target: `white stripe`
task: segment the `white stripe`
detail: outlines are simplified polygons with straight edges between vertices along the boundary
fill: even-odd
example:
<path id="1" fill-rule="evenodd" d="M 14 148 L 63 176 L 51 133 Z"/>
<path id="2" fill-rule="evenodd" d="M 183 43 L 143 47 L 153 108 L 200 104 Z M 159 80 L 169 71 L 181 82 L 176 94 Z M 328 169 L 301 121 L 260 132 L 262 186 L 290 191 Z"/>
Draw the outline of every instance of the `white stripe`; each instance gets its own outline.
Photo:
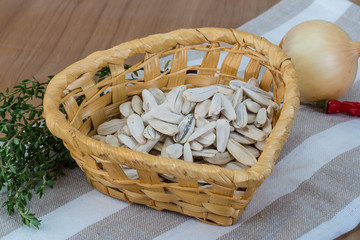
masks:
<path id="1" fill-rule="evenodd" d="M 302 143 L 286 156 L 275 167 L 273 172 L 259 188 L 245 211 L 236 225 L 227 227 L 211 226 L 192 219 L 180 225 L 157 237 L 156 240 L 167 239 L 185 239 L 189 240 L 194 239 L 215 239 L 229 232 L 254 216 L 279 198 L 295 190 L 300 184 L 308 179 L 318 171 L 323 166 L 339 155 L 360 145 L 360 118 L 346 122 L 341 123 L 322 132 L 312 136 Z M 346 138 L 339 137 L 344 135 L 346 132 Z"/>
<path id="2" fill-rule="evenodd" d="M 23 226 L 3 237 L 1 240 L 31 239 L 42 240 L 42 239 L 46 240 L 50 239 L 54 240 L 61 239 L 66 239 L 72 236 L 87 227 L 122 209 L 130 205 L 129 203 L 113 198 L 107 196 L 95 190 L 93 190 L 69 202 L 46 215 L 40 218 L 42 220 L 40 230 L 35 229 L 35 227 L 31 227 Z"/>
<path id="3" fill-rule="evenodd" d="M 360 196 L 355 199 L 343 209 L 338 213 L 330 220 L 321 224 L 316 228 L 313 229 L 298 239 L 300 240 L 309 240 L 314 239 L 321 240 L 334 239 L 355 228 L 360 222 Z"/>

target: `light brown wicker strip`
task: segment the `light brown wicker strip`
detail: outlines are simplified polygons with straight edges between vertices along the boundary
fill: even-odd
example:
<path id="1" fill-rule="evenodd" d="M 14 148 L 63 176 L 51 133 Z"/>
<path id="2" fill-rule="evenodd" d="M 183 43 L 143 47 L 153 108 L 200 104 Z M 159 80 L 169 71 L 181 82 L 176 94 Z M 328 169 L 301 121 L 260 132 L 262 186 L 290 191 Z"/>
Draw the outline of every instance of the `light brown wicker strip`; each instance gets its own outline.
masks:
<path id="1" fill-rule="evenodd" d="M 70 66 L 55 76 L 49 85 L 45 96 L 44 107 L 47 126 L 54 135 L 62 139 L 74 158 L 85 174 L 89 182 L 97 189 L 107 195 L 134 203 L 143 204 L 159 210 L 166 209 L 195 217 L 209 223 L 221 225 L 230 225 L 235 223 L 253 196 L 257 188 L 272 171 L 275 162 L 288 136 L 299 105 L 299 96 L 294 68 L 289 58 L 280 49 L 263 38 L 244 32 L 230 29 L 212 28 L 183 29 L 164 34 L 159 34 L 127 42 L 107 50 L 96 52 L 84 59 Z M 205 86 L 215 84 L 226 84 L 233 79 L 241 79 L 246 81 L 252 77 L 258 77 L 263 68 L 264 72 L 260 87 L 268 91 L 272 87 L 276 102 L 283 105 L 276 113 L 271 134 L 265 148 L 256 164 L 247 171 L 226 169 L 218 166 L 192 163 L 146 154 L 105 144 L 91 138 L 99 124 L 120 114 L 118 107 L 122 102 L 130 100 L 132 95 L 141 93 L 143 89 L 152 87 L 170 89 L 181 84 L 191 84 L 195 86 Z M 207 51 L 200 66 L 188 66 L 188 55 L 190 51 Z M 144 54 L 144 60 L 125 71 L 123 65 L 127 59 L 137 54 Z M 95 73 L 105 66 L 109 66 L 112 76 L 97 84 Z M 170 70 L 162 72 L 160 68 L 160 58 L 173 53 Z M 126 79 L 126 74 L 140 69 L 144 70 L 144 79 Z M 243 58 L 250 58 L 244 76 L 237 76 L 239 67 Z M 139 179 L 128 178 L 121 166 L 126 166 L 137 171 Z M 205 188 L 198 185 L 198 180 L 207 182 L 211 187 Z M 217 69 L 222 51 L 228 54 Z M 65 107 L 67 118 L 59 109 L 62 103 Z M 178 181 L 168 182 L 163 174 Z M 80 106 L 75 100 L 80 97 L 84 98 Z M 111 90 L 104 94 L 105 89 Z"/>

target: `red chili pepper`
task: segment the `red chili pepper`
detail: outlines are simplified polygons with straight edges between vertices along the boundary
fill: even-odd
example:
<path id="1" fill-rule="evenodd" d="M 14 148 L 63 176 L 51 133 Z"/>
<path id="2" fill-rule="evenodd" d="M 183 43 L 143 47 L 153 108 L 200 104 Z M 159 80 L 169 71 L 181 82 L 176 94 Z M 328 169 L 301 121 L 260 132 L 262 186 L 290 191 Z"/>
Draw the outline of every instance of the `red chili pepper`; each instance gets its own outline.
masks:
<path id="1" fill-rule="evenodd" d="M 332 114 L 333 113 L 346 113 L 355 116 L 360 116 L 360 103 L 358 102 L 352 102 L 346 101 L 342 102 L 335 100 L 328 100 L 326 104 L 326 113 Z"/>

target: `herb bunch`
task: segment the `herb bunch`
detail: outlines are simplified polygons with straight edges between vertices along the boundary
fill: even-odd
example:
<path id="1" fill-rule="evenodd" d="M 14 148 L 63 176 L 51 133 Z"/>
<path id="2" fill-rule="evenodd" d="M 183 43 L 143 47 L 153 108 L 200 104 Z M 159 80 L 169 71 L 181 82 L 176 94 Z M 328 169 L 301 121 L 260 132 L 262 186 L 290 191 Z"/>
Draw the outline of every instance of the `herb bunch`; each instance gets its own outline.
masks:
<path id="1" fill-rule="evenodd" d="M 52 135 L 46 126 L 44 118 L 42 117 L 43 111 L 42 103 L 44 96 L 46 86 L 52 77 L 50 75 L 47 82 L 41 83 L 34 79 L 28 79 L 21 81 L 18 85 L 14 86 L 14 90 L 11 93 L 7 88 L 5 93 L 0 93 L 0 131 L 2 134 L 0 141 L 2 145 L 0 149 L 0 190 L 6 187 L 7 195 L 7 200 L 1 205 L 6 208 L 10 215 L 17 211 L 20 215 L 23 222 L 28 226 L 33 225 L 38 228 L 41 222 L 39 221 L 26 205 L 31 201 L 33 193 L 39 194 L 40 198 L 44 194 L 46 187 L 53 187 L 55 179 L 61 174 L 63 167 L 71 167 L 75 166 L 74 162 L 61 140 Z"/>
<path id="2" fill-rule="evenodd" d="M 5 93 L 0 92 L 0 192 L 7 191 L 7 200 L 2 203 L 2 207 L 6 207 L 10 216 L 18 211 L 24 224 L 28 226 L 32 225 L 39 229 L 40 221 L 26 206 L 31 200 L 34 193 L 42 197 L 47 187 L 53 187 L 58 176 L 63 175 L 63 171 L 64 167 L 75 167 L 76 163 L 71 157 L 69 152 L 63 144 L 62 140 L 52 135 L 46 125 L 43 116 L 43 101 L 46 87 L 53 76 L 49 76 L 46 82 L 40 82 L 34 78 L 21 81 L 18 85 L 14 86 L 12 91 L 6 89 Z M 97 82 L 102 81 L 111 74 L 108 65 L 99 70 L 95 75 Z M 125 64 L 123 68 L 127 69 L 132 66 Z M 77 100 L 79 105 L 83 98 L 80 97 Z M 60 110 L 65 114 L 63 106 L 60 106 Z M 138 76 L 137 70 L 131 74 Z"/>

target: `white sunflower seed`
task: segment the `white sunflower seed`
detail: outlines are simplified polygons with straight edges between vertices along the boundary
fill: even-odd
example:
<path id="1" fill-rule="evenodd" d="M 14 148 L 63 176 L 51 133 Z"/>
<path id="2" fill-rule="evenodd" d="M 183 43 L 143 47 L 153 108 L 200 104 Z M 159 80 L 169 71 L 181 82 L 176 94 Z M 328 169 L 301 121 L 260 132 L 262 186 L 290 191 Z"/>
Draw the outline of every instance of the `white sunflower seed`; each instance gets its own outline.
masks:
<path id="1" fill-rule="evenodd" d="M 190 113 L 195 108 L 196 104 L 196 102 L 190 102 L 185 99 L 184 100 L 182 108 L 182 114 L 186 115 Z"/>
<path id="2" fill-rule="evenodd" d="M 154 119 L 149 119 L 148 121 L 149 125 L 150 125 L 156 130 L 161 133 L 165 134 L 169 136 L 173 136 L 177 134 L 179 131 L 178 126 L 170 123 L 165 122 L 160 120 Z"/>
<path id="3" fill-rule="evenodd" d="M 156 100 L 157 104 L 160 105 L 166 101 L 166 96 L 164 92 L 157 88 L 150 88 L 147 90 L 149 90 L 152 95 L 153 95 Z"/>
<path id="4" fill-rule="evenodd" d="M 211 101 L 211 103 L 209 109 L 209 116 L 215 116 L 219 115 L 221 110 L 222 110 L 222 102 L 220 93 L 215 93 Z"/>
<path id="5" fill-rule="evenodd" d="M 267 113 L 265 108 L 261 108 L 258 112 L 256 116 L 256 121 L 255 119 L 254 125 L 258 128 L 260 128 L 264 126 L 266 122 L 267 118 Z"/>
<path id="6" fill-rule="evenodd" d="M 97 133 L 104 136 L 113 134 L 123 127 L 125 124 L 126 126 L 126 119 L 112 119 L 112 120 L 105 122 L 99 125 L 97 129 Z"/>
<path id="7" fill-rule="evenodd" d="M 242 128 L 237 128 L 236 131 L 241 134 L 245 136 L 255 140 L 258 141 L 262 141 L 266 139 L 267 135 L 265 132 L 257 128 L 253 125 L 247 125 L 246 127 Z"/>
<path id="8" fill-rule="evenodd" d="M 143 107 L 143 108 L 145 112 L 149 111 L 158 106 L 158 105 L 155 98 L 151 92 L 149 90 L 145 89 L 142 91 Z"/>
<path id="9" fill-rule="evenodd" d="M 241 163 L 247 166 L 253 166 L 257 161 L 255 157 L 243 146 L 237 142 L 230 138 L 228 142 L 227 148 L 231 155 L 234 156 L 235 159 Z"/>
<path id="10" fill-rule="evenodd" d="M 192 102 L 201 102 L 212 97 L 218 90 L 217 89 L 215 86 L 210 86 L 208 87 L 194 88 L 184 91 L 183 95 L 186 100 Z"/>
<path id="11" fill-rule="evenodd" d="M 180 123 L 178 126 L 179 132 L 174 138 L 175 143 L 176 142 L 185 143 L 189 137 L 193 132 L 195 127 L 195 122 L 194 115 L 192 114 L 188 114 Z"/>
<path id="12" fill-rule="evenodd" d="M 132 97 L 131 104 L 133 111 L 139 115 L 141 115 L 143 112 L 143 107 L 142 109 L 143 103 L 141 99 L 138 95 L 135 95 Z"/>
<path id="13" fill-rule="evenodd" d="M 153 140 L 157 138 L 160 138 L 160 136 L 158 132 L 152 127 L 149 125 L 146 127 L 145 128 L 143 134 L 145 138 L 149 140 Z"/>
<path id="14" fill-rule="evenodd" d="M 221 113 L 230 121 L 235 120 L 236 118 L 236 114 L 234 109 L 231 103 L 225 96 L 221 94 L 222 108 Z"/>
<path id="15" fill-rule="evenodd" d="M 185 161 L 189 162 L 193 162 L 193 158 L 191 148 L 190 149 L 190 144 L 187 142 L 186 142 L 183 147 L 183 156 Z"/>
<path id="16" fill-rule="evenodd" d="M 168 146 L 167 145 L 166 152 L 169 158 L 173 158 L 177 159 L 181 157 L 183 153 L 183 145 L 181 144 L 175 143 L 177 144 L 173 144 Z"/>
<path id="17" fill-rule="evenodd" d="M 144 125 L 142 118 L 139 115 L 135 114 L 131 114 L 127 119 L 127 125 L 131 134 L 139 144 L 144 144 L 146 143 L 146 139 L 143 137 Z"/>
<path id="18" fill-rule="evenodd" d="M 210 122 L 210 123 L 194 131 L 190 136 L 187 141 L 189 142 L 195 139 L 209 131 L 215 128 L 216 126 L 216 122 Z"/>
<path id="19" fill-rule="evenodd" d="M 225 151 L 226 152 L 218 152 L 213 156 L 215 157 L 204 157 L 204 159 L 207 163 L 208 162 L 212 164 L 216 164 L 219 165 L 226 164 L 234 159 L 234 158 L 229 152 Z"/>
<path id="20" fill-rule="evenodd" d="M 132 137 L 130 137 L 124 134 L 119 134 L 118 137 L 119 141 L 127 147 L 131 149 L 134 149 L 137 144 L 138 144 L 136 140 Z"/>
<path id="21" fill-rule="evenodd" d="M 208 99 L 204 101 L 196 104 L 194 113 L 195 119 L 204 118 L 209 112 L 210 105 L 212 101 Z"/>
<path id="22" fill-rule="evenodd" d="M 228 141 L 230 133 L 230 125 L 228 120 L 224 119 L 220 119 L 218 120 L 217 121 L 216 132 L 217 150 L 222 153 L 223 152 L 227 149 L 226 148 Z"/>

